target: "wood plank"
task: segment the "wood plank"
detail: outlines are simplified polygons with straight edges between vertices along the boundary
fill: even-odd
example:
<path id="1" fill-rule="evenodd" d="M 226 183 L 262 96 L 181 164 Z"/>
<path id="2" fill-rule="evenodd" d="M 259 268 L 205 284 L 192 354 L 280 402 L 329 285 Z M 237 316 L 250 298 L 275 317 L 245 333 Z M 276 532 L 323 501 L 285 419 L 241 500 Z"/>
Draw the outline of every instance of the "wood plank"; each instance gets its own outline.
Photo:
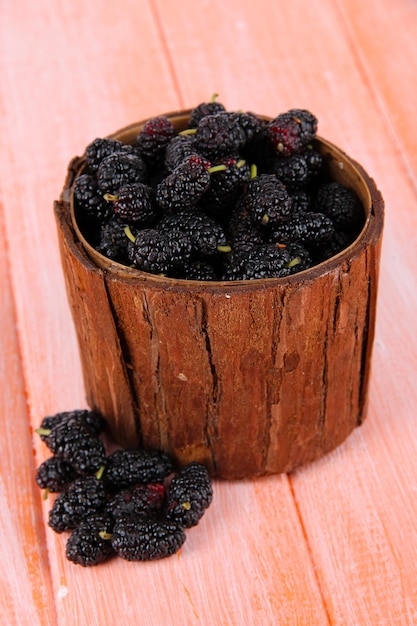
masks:
<path id="1" fill-rule="evenodd" d="M 391 149 L 396 151 L 399 158 L 403 160 L 408 173 L 415 187 L 417 188 L 417 136 L 412 130 L 417 98 L 415 87 L 415 78 L 417 71 L 417 56 L 415 50 L 417 34 L 417 9 L 415 4 L 402 0 L 398 1 L 392 0 L 385 2 L 381 11 L 381 5 L 374 0 L 363 2 L 359 0 L 338 0 L 336 4 L 339 9 L 342 23 L 351 42 L 351 49 L 356 58 L 376 104 L 384 114 L 387 130 L 393 139 Z M 368 29 L 372 23 L 372 37 Z"/>
<path id="2" fill-rule="evenodd" d="M 0 336 L 0 378 L 2 392 L 0 396 L 0 421 L 2 428 L 2 435 L 0 439 L 0 524 L 3 536 L 1 558 L 0 604 L 3 624 L 45 625 L 54 623 L 55 609 L 53 601 L 49 567 L 42 516 L 40 491 L 34 481 L 35 469 L 31 432 L 28 426 L 28 409 L 20 359 L 20 349 L 16 332 L 16 323 L 13 299 L 9 281 L 7 251 L 2 210 L 0 210 L 0 318 L 2 322 L 2 332 Z"/>

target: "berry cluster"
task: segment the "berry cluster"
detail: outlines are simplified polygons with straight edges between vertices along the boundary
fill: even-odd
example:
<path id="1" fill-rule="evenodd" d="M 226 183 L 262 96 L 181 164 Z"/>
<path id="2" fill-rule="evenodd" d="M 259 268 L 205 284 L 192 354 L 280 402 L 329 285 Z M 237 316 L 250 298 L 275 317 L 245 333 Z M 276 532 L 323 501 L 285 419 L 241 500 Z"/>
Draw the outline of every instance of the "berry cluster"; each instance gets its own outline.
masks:
<path id="1" fill-rule="evenodd" d="M 227 111 L 214 95 L 211 101 L 202 103 L 192 109 L 187 128 L 177 132 L 169 119 L 162 115 L 146 121 L 132 146 L 110 138 L 96 138 L 85 150 L 85 167 L 74 184 L 74 197 L 77 219 L 88 241 L 103 255 L 115 261 L 151 273 L 178 279 L 226 281 L 287 276 L 306 269 L 335 255 L 354 241 L 363 226 L 364 214 L 360 201 L 354 191 L 330 179 L 325 160 L 316 145 L 317 118 L 305 109 L 291 109 L 269 121 L 253 113 Z"/>
<path id="2" fill-rule="evenodd" d="M 57 533 L 70 532 L 66 547 L 66 556 L 70 561 L 85 566 L 97 565 L 116 555 L 128 560 L 152 560 L 167 557 L 178 551 L 186 539 L 185 530 L 197 524 L 212 501 L 213 493 L 211 480 L 205 467 L 194 461 L 176 471 L 169 456 L 160 451 L 140 449 L 117 449 L 108 454 L 100 436 L 106 426 L 106 420 L 96 412 L 88 410 L 74 410 L 46 417 L 36 431 L 53 454 L 37 468 L 36 482 L 46 495 L 50 492 L 57 494 L 49 514 L 48 524 Z"/>

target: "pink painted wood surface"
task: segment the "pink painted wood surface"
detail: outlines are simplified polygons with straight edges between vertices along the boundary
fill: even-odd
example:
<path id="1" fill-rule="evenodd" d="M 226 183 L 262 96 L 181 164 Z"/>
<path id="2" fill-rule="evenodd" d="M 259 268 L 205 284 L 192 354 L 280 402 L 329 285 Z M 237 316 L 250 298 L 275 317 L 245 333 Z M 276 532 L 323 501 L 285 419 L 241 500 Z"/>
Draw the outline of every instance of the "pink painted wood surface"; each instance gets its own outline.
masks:
<path id="1" fill-rule="evenodd" d="M 125 623 L 184 625 L 314 624 L 385 625 L 417 623 L 417 544 L 416 521 L 417 431 L 415 419 L 417 354 L 415 333 L 416 289 L 417 187 L 416 135 L 413 124 L 417 93 L 414 85 L 417 62 L 417 7 L 407 0 L 388 0 L 383 3 L 348 0 L 280 3 L 264 0 L 254 3 L 186 0 L 175 4 L 158 0 L 54 3 L 22 1 L 0 5 L 0 204 L 1 366 L 0 517 L 3 533 L 0 586 L 2 624 L 111 625 Z M 318 115 L 320 134 L 344 149 L 375 178 L 387 205 L 368 419 L 333 454 L 292 474 L 248 481 L 216 482 L 214 502 L 198 527 L 191 529 L 181 554 L 154 564 L 129 563 L 116 560 L 88 571 L 65 561 L 65 537 L 53 534 L 45 523 L 50 502 L 43 501 L 34 481 L 34 469 L 48 454 L 33 431 L 45 414 L 85 405 L 79 355 L 64 288 L 52 206 L 62 186 L 68 161 L 93 139 L 147 116 L 197 104 L 217 91 L 228 108 L 243 108 L 273 115 L 295 105 L 308 108 Z"/>

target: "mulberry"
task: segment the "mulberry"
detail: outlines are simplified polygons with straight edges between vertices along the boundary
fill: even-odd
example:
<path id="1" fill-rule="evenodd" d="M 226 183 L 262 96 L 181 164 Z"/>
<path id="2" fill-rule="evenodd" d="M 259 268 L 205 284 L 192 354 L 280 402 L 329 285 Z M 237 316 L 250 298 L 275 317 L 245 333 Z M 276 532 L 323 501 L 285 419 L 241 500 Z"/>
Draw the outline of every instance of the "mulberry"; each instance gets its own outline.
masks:
<path id="1" fill-rule="evenodd" d="M 165 511 L 166 515 L 170 520 L 174 520 L 185 528 L 187 528 L 197 525 L 199 521 L 212 501 L 213 495 L 213 490 L 211 481 L 206 468 L 201 463 L 193 462 L 182 468 L 174 477 L 171 482 Z"/>
<path id="2" fill-rule="evenodd" d="M 97 138 L 87 146 L 85 152 L 85 159 L 89 169 L 93 173 L 97 173 L 99 166 L 104 158 L 115 152 L 130 150 L 130 146 L 128 147 L 120 141 L 112 138 Z"/>
<path id="3" fill-rule="evenodd" d="M 120 220 L 117 216 L 114 216 L 100 227 L 100 238 L 98 243 L 95 248 L 102 255 L 117 262 L 127 265 L 130 263 L 128 252 L 129 239 L 126 233 L 126 228 L 129 227 L 133 237 L 136 231 L 130 225 L 125 222 Z"/>
<path id="4" fill-rule="evenodd" d="M 119 219 L 130 223 L 134 223 L 136 227 L 142 227 L 150 225 L 155 221 L 157 214 L 153 201 L 153 190 L 147 185 L 140 182 L 128 184 L 121 186 L 115 195 L 106 194 L 105 199 L 113 204 L 113 208 L 114 212 Z"/>
<path id="5" fill-rule="evenodd" d="M 236 255 L 227 267 L 223 276 L 223 280 L 248 280 L 283 277 L 288 274 L 287 265 L 292 259 L 285 247 L 281 247 L 274 244 L 262 244 L 251 249 L 245 254 Z"/>
<path id="6" fill-rule="evenodd" d="M 211 176 L 209 187 L 202 197 L 199 206 L 208 214 L 216 219 L 223 221 L 233 209 L 237 201 L 243 190 L 245 184 L 249 182 L 250 178 L 250 165 L 244 160 L 235 157 L 221 160 L 214 165 L 224 165 L 226 169 L 217 171 Z"/>
<path id="7" fill-rule="evenodd" d="M 114 152 L 103 160 L 100 165 L 97 174 L 97 180 L 99 189 L 104 193 L 116 194 L 122 185 L 139 182 L 145 182 L 147 173 L 147 168 L 142 158 L 135 154 L 120 152 Z"/>
<path id="8" fill-rule="evenodd" d="M 184 233 L 177 230 L 173 230 L 168 233 L 164 233 L 154 229 L 143 229 L 138 232 L 135 241 L 128 244 L 128 255 L 132 263 L 140 270 L 154 274 L 169 275 L 190 259 L 193 247 L 190 238 Z"/>
<path id="9" fill-rule="evenodd" d="M 216 100 L 217 94 L 214 94 L 212 98 L 209 102 L 205 102 L 201 103 L 192 109 L 189 120 L 188 125 L 191 128 L 196 128 L 201 119 L 206 116 L 224 112 L 226 111 L 225 106 Z"/>
<path id="10" fill-rule="evenodd" d="M 156 200 L 160 208 L 166 211 L 174 212 L 195 205 L 208 188 L 210 183 L 210 176 L 209 169 L 211 165 L 209 161 L 197 155 L 192 155 L 185 158 L 176 169 L 162 180 L 156 189 Z"/>
<path id="11" fill-rule="evenodd" d="M 83 213 L 89 218 L 93 218 L 99 221 L 105 221 L 111 214 L 111 207 L 107 204 L 98 188 L 97 182 L 95 177 L 89 174 L 84 173 L 77 178 L 74 188 L 74 200 L 76 209 Z"/>
<path id="12" fill-rule="evenodd" d="M 271 234 L 270 240 L 277 243 L 302 242 L 316 242 L 330 239 L 334 234 L 335 230 L 332 220 L 322 213 L 307 212 L 293 216 L 285 222 L 274 228 Z"/>
<path id="13" fill-rule="evenodd" d="M 119 556 L 130 561 L 149 561 L 164 558 L 176 553 L 184 543 L 186 538 L 183 528 L 179 523 L 161 518 L 156 518 L 137 515 L 139 516 L 126 516 L 118 518 L 115 523 L 112 536 L 112 546 Z"/>
<path id="14" fill-rule="evenodd" d="M 75 409 L 77 410 L 60 412 L 53 415 L 44 417 L 40 425 L 38 431 L 51 430 L 59 425 L 70 422 L 73 425 L 77 425 L 88 430 L 92 435 L 97 436 L 106 429 L 106 420 L 99 412 L 86 409 Z M 43 434 L 41 431 L 40 435 L 42 440 L 45 441 L 49 435 Z"/>
<path id="15" fill-rule="evenodd" d="M 315 116 L 308 111 L 303 109 L 293 109 L 281 114 L 268 123 L 267 130 L 277 154 L 286 155 L 290 155 L 302 152 L 315 137 L 317 129 L 317 120 Z"/>
<path id="16" fill-rule="evenodd" d="M 49 519 L 48 524 L 55 532 L 59 533 L 76 528 L 81 522 L 93 513 L 98 513 L 103 512 L 106 504 L 106 492 L 102 481 L 98 480 L 94 477 L 88 477 L 84 478 L 80 478 L 71 483 L 67 490 L 59 494 L 49 512 Z"/>
<path id="17" fill-rule="evenodd" d="M 164 504 L 166 495 L 165 488 L 163 483 L 153 483 L 149 484 L 136 484 L 120 491 L 108 502 L 106 510 L 114 520 L 124 516 L 142 514 L 146 513 L 151 514 L 161 510 Z"/>
<path id="18" fill-rule="evenodd" d="M 193 251 L 203 255 L 213 255 L 220 251 L 231 251 L 227 244 L 226 235 L 222 227 L 215 221 L 203 213 L 194 211 L 187 211 L 183 210 L 173 215 L 169 215 L 161 220 L 157 227 L 160 232 L 168 234 L 174 231 L 179 231 L 185 233 L 189 238 L 193 247 Z"/>
<path id="19" fill-rule="evenodd" d="M 125 450 L 117 450 L 107 457 L 107 461 L 103 479 L 110 490 L 117 491 L 136 484 L 141 484 L 160 483 L 172 472 L 172 463 L 169 457 L 165 453 L 158 451 L 149 451 L 138 449 L 127 449 Z"/>
<path id="20" fill-rule="evenodd" d="M 74 529 L 66 543 L 66 556 L 68 560 L 85 567 L 97 565 L 106 561 L 115 554 L 111 541 L 112 524 L 110 519 L 106 515 L 100 514 L 92 515 L 83 520 L 75 530 Z"/>
<path id="21" fill-rule="evenodd" d="M 158 116 L 150 119 L 145 123 L 136 139 L 136 145 L 146 163 L 153 168 L 160 166 L 164 159 L 165 153 L 165 149 L 175 133 L 174 127 L 171 121 L 165 116 Z"/>
<path id="22" fill-rule="evenodd" d="M 186 135 L 178 135 L 171 139 L 166 148 L 165 153 L 165 159 L 164 164 L 167 171 L 170 172 L 174 171 L 185 159 L 193 155 L 198 156 L 194 146 L 194 144 L 192 136 Z"/>
<path id="23" fill-rule="evenodd" d="M 197 126 L 194 141 L 197 151 L 208 159 L 213 160 L 226 156 L 231 156 L 241 152 L 247 140 L 246 130 L 242 127 L 239 114 L 224 112 L 213 115 L 208 115 L 202 118 Z"/>
<path id="24" fill-rule="evenodd" d="M 52 456 L 39 465 L 36 472 L 36 482 L 41 489 L 46 489 L 51 492 L 61 492 L 74 480 L 79 476 L 72 466 L 66 461 L 58 457 Z"/>
<path id="25" fill-rule="evenodd" d="M 313 203 L 314 210 L 323 213 L 332 219 L 337 228 L 342 229 L 357 230 L 362 224 L 364 219 L 363 212 L 359 198 L 351 189 L 337 182 L 333 181 L 320 186 L 315 196 Z"/>
<path id="26" fill-rule="evenodd" d="M 44 440 L 47 445 L 54 455 L 66 461 L 80 474 L 92 473 L 98 471 L 100 467 L 105 464 L 105 450 L 104 446 L 100 440 L 94 436 L 86 426 L 82 426 L 77 420 L 69 420 L 58 424 L 47 433 L 47 429 L 43 430 L 45 436 Z"/>
<path id="27" fill-rule="evenodd" d="M 248 185 L 246 194 L 243 198 L 244 205 L 250 213 L 253 223 L 260 227 L 271 227 L 281 223 L 290 215 L 292 204 L 291 197 L 283 184 L 275 175 L 261 174 L 250 181 Z"/>

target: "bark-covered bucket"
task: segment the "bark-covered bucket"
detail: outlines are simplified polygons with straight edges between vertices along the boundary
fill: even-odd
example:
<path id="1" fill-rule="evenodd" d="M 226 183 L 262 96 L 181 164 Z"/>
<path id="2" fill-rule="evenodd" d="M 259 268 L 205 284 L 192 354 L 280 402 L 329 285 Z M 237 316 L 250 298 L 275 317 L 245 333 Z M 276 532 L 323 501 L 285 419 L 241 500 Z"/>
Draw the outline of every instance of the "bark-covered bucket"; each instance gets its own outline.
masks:
<path id="1" fill-rule="evenodd" d="M 72 197 L 73 183 L 85 165 L 82 158 L 75 158 L 70 165 L 63 192 L 55 208 L 61 254 L 69 300 L 79 344 L 88 404 L 106 415 L 114 439 L 123 446 L 143 445 L 168 451 L 181 465 L 193 460 L 205 463 L 212 475 L 230 479 L 285 472 L 316 459 L 338 446 L 365 418 L 375 320 L 380 249 L 383 226 L 383 200 L 374 183 L 361 166 L 328 141 L 318 138 L 315 143 L 326 160 L 332 178 L 356 190 L 363 206 L 365 224 L 356 240 L 339 254 L 314 267 L 285 278 L 246 281 L 204 282 L 172 279 L 146 273 L 114 262 L 97 253 L 85 238 L 77 220 Z M 133 142 L 144 122 L 130 126 L 112 135 L 125 143 Z M 177 129 L 185 128 L 190 111 L 167 114 Z"/>

